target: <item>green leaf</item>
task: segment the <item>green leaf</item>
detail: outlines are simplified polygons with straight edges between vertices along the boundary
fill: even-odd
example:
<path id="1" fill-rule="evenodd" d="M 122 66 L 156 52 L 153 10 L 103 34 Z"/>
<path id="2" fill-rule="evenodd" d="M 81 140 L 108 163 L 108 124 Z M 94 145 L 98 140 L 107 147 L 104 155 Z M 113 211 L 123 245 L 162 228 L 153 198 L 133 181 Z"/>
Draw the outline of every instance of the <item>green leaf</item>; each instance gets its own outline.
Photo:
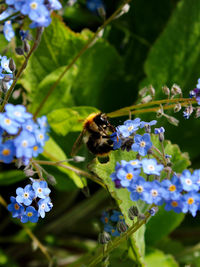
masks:
<path id="1" fill-rule="evenodd" d="M 77 105 L 81 105 L 96 106 L 103 110 L 105 106 L 110 107 L 110 99 L 112 99 L 115 92 L 116 81 L 122 80 L 122 61 L 115 49 L 104 40 L 100 38 L 97 42 L 90 47 L 76 62 L 73 66 L 66 74 L 57 86 L 46 102 L 40 114 L 46 114 L 54 109 L 70 107 Z M 30 59 L 25 73 L 21 81 L 22 84 L 29 93 L 28 97 L 31 103 L 29 108 L 32 112 L 36 110 L 42 100 L 47 94 L 51 86 L 63 71 L 67 65 L 69 65 L 88 41 L 94 35 L 90 30 L 85 30 L 80 33 L 74 33 L 62 22 L 58 16 L 54 16 L 51 25 L 47 28 L 45 28 L 40 45 Z M 115 104 L 114 100 L 111 104 Z M 105 99 L 105 94 L 108 96 Z"/>
<path id="2" fill-rule="evenodd" d="M 25 179 L 25 173 L 24 175 L 23 171 L 17 170 L 11 170 L 9 171 L 5 171 L 1 173 L 0 174 L 0 185 L 8 185 L 13 184 L 20 181 Z"/>
<path id="3" fill-rule="evenodd" d="M 166 27 L 151 49 L 145 64 L 145 71 L 146 77 L 140 85 L 140 88 L 152 84 L 156 90 L 156 94 L 157 98 L 163 98 L 162 86 L 166 85 L 170 87 L 175 83 L 181 86 L 185 96 L 188 97 L 189 90 L 195 87 L 199 77 L 200 61 L 200 53 L 198 45 L 200 38 L 200 2 L 197 0 L 192 1 L 188 0 L 183 1 L 179 1 Z M 186 121 L 181 114 L 175 116 L 180 120 L 180 127 L 167 127 L 168 123 L 164 118 L 160 118 L 160 125 L 166 126 L 167 130 L 167 138 L 180 145 L 184 151 L 193 152 L 191 153 L 194 158 L 200 154 L 196 148 L 199 135 L 199 121 L 192 118 Z M 153 117 L 148 114 L 145 118 L 151 119 Z"/>
<path id="4" fill-rule="evenodd" d="M 43 155 L 44 157 L 49 159 L 52 161 L 62 161 L 68 159 L 63 151 L 51 137 L 45 144 Z M 81 188 L 85 187 L 84 186 L 83 182 L 79 175 L 77 175 L 74 171 L 57 166 L 58 169 L 64 174 L 65 174 L 65 180 L 62 175 L 58 179 L 58 187 L 60 190 L 63 186 L 63 190 L 68 187 L 69 183 L 70 185 L 71 188 L 72 186 L 72 184 L 68 182 L 68 179 L 72 179 L 73 183 L 78 187 Z M 73 166 L 66 162 L 63 162 L 62 164 L 67 166 L 71 167 Z"/>
<path id="5" fill-rule="evenodd" d="M 64 136 L 69 132 L 76 131 L 81 131 L 82 129 L 82 123 L 88 115 L 94 112 L 97 112 L 97 109 L 92 107 L 75 107 L 71 108 L 66 108 L 58 109 L 54 110 L 48 114 L 48 121 L 52 129 L 58 134 L 60 134 Z"/>
<path id="6" fill-rule="evenodd" d="M 179 266 L 175 260 L 172 255 L 166 254 L 165 254 L 161 251 L 153 249 L 150 249 L 145 257 L 145 260 L 146 266 L 151 267 L 159 266 L 166 267 L 177 267 Z"/>

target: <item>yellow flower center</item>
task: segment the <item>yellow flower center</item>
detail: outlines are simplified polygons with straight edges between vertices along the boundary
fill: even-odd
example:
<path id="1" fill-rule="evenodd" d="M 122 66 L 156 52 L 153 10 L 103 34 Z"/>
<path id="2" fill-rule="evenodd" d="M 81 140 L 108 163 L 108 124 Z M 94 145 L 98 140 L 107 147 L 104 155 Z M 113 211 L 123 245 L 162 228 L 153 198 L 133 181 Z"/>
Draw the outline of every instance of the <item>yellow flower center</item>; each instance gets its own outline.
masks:
<path id="1" fill-rule="evenodd" d="M 143 187 L 142 186 L 138 186 L 137 185 L 136 190 L 138 193 L 142 193 L 143 191 Z"/>
<path id="2" fill-rule="evenodd" d="M 126 179 L 131 180 L 133 178 L 133 174 L 129 173 L 126 175 Z"/>
<path id="3" fill-rule="evenodd" d="M 38 188 L 37 192 L 38 190 L 38 193 L 40 193 L 42 192 L 42 188 Z"/>
<path id="4" fill-rule="evenodd" d="M 104 220 L 106 224 L 107 222 L 108 224 L 108 218 L 106 216 Z"/>
<path id="5" fill-rule="evenodd" d="M 151 190 L 151 193 L 153 197 L 159 196 L 158 195 L 158 194 L 157 190 L 153 190 L 155 189 Z"/>
<path id="6" fill-rule="evenodd" d="M 16 203 L 14 206 L 15 210 L 19 210 L 19 205 Z"/>
<path id="7" fill-rule="evenodd" d="M 129 133 L 131 130 L 132 132 L 133 126 L 129 126 L 128 129 Z"/>
<path id="8" fill-rule="evenodd" d="M 5 124 L 10 125 L 11 124 L 11 120 L 7 118 L 4 120 Z"/>
<path id="9" fill-rule="evenodd" d="M 22 143 L 23 148 L 24 147 L 27 147 L 28 143 L 25 139 Z"/>
<path id="10" fill-rule="evenodd" d="M 32 126 L 31 125 L 27 125 L 26 128 L 31 131 L 32 130 Z"/>
<path id="11" fill-rule="evenodd" d="M 39 150 L 38 149 L 38 146 L 34 146 L 33 149 L 35 151 Z"/>
<path id="12" fill-rule="evenodd" d="M 132 160 L 131 165 L 137 165 L 137 161 L 133 161 Z"/>
<path id="13" fill-rule="evenodd" d="M 188 201 L 187 201 L 189 205 L 193 204 L 194 203 L 194 199 L 192 198 L 188 198 Z"/>
<path id="14" fill-rule="evenodd" d="M 33 213 L 32 212 L 28 212 L 27 215 L 28 217 L 32 217 Z"/>
<path id="15" fill-rule="evenodd" d="M 169 187 L 169 191 L 173 192 L 176 191 L 176 186 L 174 185 L 170 185 Z"/>
<path id="16" fill-rule="evenodd" d="M 114 229 L 111 230 L 113 234 L 115 231 Z"/>
<path id="17" fill-rule="evenodd" d="M 31 9 L 34 9 L 32 10 L 37 9 L 37 4 L 38 3 L 34 2 L 30 4 Z"/>
<path id="18" fill-rule="evenodd" d="M 28 198 L 29 196 L 30 195 L 26 192 L 25 194 L 24 192 L 24 198 Z"/>
<path id="19" fill-rule="evenodd" d="M 39 139 L 43 139 L 45 137 L 41 134 L 39 134 Z"/>
<path id="20" fill-rule="evenodd" d="M 3 149 L 2 154 L 2 155 L 6 156 L 10 155 L 10 150 L 8 149 Z"/>
<path id="21" fill-rule="evenodd" d="M 141 147 L 145 147 L 146 143 L 147 142 L 141 141 L 140 144 Z"/>
<path id="22" fill-rule="evenodd" d="M 175 207 L 179 206 L 178 205 L 177 201 L 172 201 L 171 204 L 171 206 Z"/>

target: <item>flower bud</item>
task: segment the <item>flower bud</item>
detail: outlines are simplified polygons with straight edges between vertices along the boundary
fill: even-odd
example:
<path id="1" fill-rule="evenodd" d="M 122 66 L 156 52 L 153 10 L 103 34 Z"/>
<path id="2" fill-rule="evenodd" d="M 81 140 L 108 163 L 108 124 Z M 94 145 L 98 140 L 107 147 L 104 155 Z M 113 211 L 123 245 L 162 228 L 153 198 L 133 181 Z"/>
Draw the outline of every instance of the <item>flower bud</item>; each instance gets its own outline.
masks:
<path id="1" fill-rule="evenodd" d="M 121 233 L 126 232 L 128 228 L 126 224 L 124 224 L 126 223 L 122 221 L 118 221 L 117 226 L 117 230 Z"/>
<path id="2" fill-rule="evenodd" d="M 104 230 L 102 234 L 101 232 L 98 237 L 98 242 L 101 244 L 105 244 L 109 242 L 111 238 L 110 237 L 109 233 L 105 232 Z"/>
<path id="3" fill-rule="evenodd" d="M 158 109 L 156 113 L 156 117 L 159 118 L 163 116 L 164 114 L 162 105 L 160 105 L 160 109 Z"/>
<path id="4" fill-rule="evenodd" d="M 145 87 L 141 89 L 138 94 L 139 94 L 140 97 L 144 97 L 146 94 L 148 90 L 148 89 L 149 88 Z"/>
<path id="5" fill-rule="evenodd" d="M 24 52 L 27 53 L 30 51 L 30 46 L 27 40 L 24 40 L 23 43 Z"/>
<path id="6" fill-rule="evenodd" d="M 166 85 L 162 87 L 162 90 L 165 95 L 169 96 L 170 95 L 170 91 L 168 87 Z"/>
<path id="7" fill-rule="evenodd" d="M 158 211 L 158 207 L 153 207 L 148 211 L 152 217 L 153 216 L 154 216 L 157 211 Z"/>
<path id="8" fill-rule="evenodd" d="M 17 47 L 16 49 L 15 47 L 15 53 L 16 51 L 17 55 L 24 55 L 24 51 L 21 47 Z"/>
<path id="9" fill-rule="evenodd" d="M 174 112 L 179 112 L 180 111 L 182 107 L 180 103 L 177 103 L 174 108 Z"/>
<path id="10" fill-rule="evenodd" d="M 150 95 L 153 97 L 155 96 L 155 90 L 152 85 L 150 85 L 149 90 Z"/>
<path id="11" fill-rule="evenodd" d="M 138 208 L 135 206 L 131 206 L 128 211 L 128 217 L 132 220 L 135 218 L 133 217 L 137 217 L 139 213 Z"/>
<path id="12" fill-rule="evenodd" d="M 52 185 L 58 184 L 57 183 L 57 182 L 54 176 L 48 173 L 46 173 L 46 178 L 48 182 Z"/>
<path id="13" fill-rule="evenodd" d="M 182 91 L 180 87 L 178 85 L 174 84 L 173 85 L 171 89 L 172 96 L 173 95 L 182 95 Z"/>
<path id="14" fill-rule="evenodd" d="M 74 156 L 73 159 L 73 161 L 79 163 L 80 162 L 84 162 L 85 161 L 85 157 L 79 156 Z"/>
<path id="15" fill-rule="evenodd" d="M 175 118 L 175 117 L 164 114 L 164 115 L 167 119 L 169 123 L 173 124 L 174 126 L 178 126 L 179 122 L 180 121 Z"/>
<path id="16" fill-rule="evenodd" d="M 24 172 L 27 177 L 29 177 L 33 176 L 36 172 L 35 171 L 31 169 L 26 169 L 25 167 Z"/>
<path id="17" fill-rule="evenodd" d="M 11 58 L 10 57 L 9 63 L 9 67 L 12 72 L 14 72 L 16 70 L 16 66 L 14 60 Z"/>
<path id="18" fill-rule="evenodd" d="M 139 214 L 138 217 L 139 220 L 145 220 L 146 218 L 145 214 Z"/>
<path id="19" fill-rule="evenodd" d="M 142 104 L 150 102 L 152 100 L 152 96 L 150 95 L 145 96 L 147 97 L 142 98 L 141 102 Z"/>
<path id="20" fill-rule="evenodd" d="M 196 111 L 195 117 L 198 118 L 200 117 L 200 107 L 198 107 L 197 106 Z"/>

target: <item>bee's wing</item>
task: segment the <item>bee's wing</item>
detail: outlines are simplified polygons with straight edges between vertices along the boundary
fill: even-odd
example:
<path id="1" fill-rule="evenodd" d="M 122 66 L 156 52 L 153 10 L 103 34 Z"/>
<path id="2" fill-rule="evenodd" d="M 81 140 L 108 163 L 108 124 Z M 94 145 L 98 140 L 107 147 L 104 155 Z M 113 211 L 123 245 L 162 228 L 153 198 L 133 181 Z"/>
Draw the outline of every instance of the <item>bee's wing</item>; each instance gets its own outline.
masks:
<path id="1" fill-rule="evenodd" d="M 75 142 L 72 148 L 71 155 L 72 157 L 75 156 L 83 143 L 83 138 L 86 132 L 86 131 L 84 128 L 83 130 L 78 137 Z"/>

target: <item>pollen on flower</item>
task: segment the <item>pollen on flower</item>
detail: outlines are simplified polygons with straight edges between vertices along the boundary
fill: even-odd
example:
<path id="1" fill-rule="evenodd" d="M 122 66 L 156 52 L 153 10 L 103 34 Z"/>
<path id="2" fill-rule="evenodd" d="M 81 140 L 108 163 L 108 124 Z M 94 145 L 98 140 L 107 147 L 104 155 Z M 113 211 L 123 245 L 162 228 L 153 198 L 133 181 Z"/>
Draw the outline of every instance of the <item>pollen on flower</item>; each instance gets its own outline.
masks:
<path id="1" fill-rule="evenodd" d="M 11 120 L 7 118 L 4 120 L 5 124 L 10 125 L 11 124 Z"/>
<path id="2" fill-rule="evenodd" d="M 133 126 L 129 126 L 128 129 L 128 131 L 132 131 L 133 130 Z"/>
<path id="3" fill-rule="evenodd" d="M 133 165 L 137 165 L 137 161 L 133 161 L 132 160 L 131 165 L 135 166 Z"/>
<path id="4" fill-rule="evenodd" d="M 154 197 L 158 196 L 158 191 L 153 189 L 152 191 L 151 189 L 151 195 Z"/>
<path id="5" fill-rule="evenodd" d="M 173 192 L 176 191 L 176 186 L 174 185 L 170 185 L 169 187 L 169 191 Z"/>
<path id="6" fill-rule="evenodd" d="M 194 203 L 194 199 L 192 198 L 188 198 L 188 200 L 187 201 L 189 205 L 193 204 Z"/>
<path id="7" fill-rule="evenodd" d="M 45 137 L 41 134 L 39 134 L 39 139 L 43 139 Z"/>
<path id="8" fill-rule="evenodd" d="M 31 9 L 34 9 L 32 10 L 37 9 L 37 4 L 38 3 L 34 2 L 30 4 Z"/>
<path id="9" fill-rule="evenodd" d="M 38 190 L 38 193 L 40 193 L 42 192 L 42 188 L 38 188 L 37 192 Z"/>
<path id="10" fill-rule="evenodd" d="M 171 204 L 172 207 L 177 207 L 178 206 L 178 202 L 176 201 L 172 201 Z"/>
<path id="11" fill-rule="evenodd" d="M 107 222 L 108 224 L 108 220 L 109 221 L 107 217 L 106 216 L 104 220 L 106 224 Z"/>
<path id="12" fill-rule="evenodd" d="M 138 193 L 142 193 L 143 191 L 143 187 L 142 186 L 138 186 L 137 185 L 136 190 Z"/>
<path id="13" fill-rule="evenodd" d="M 185 181 L 187 185 L 191 185 L 192 183 L 191 179 L 186 179 Z"/>
<path id="14" fill-rule="evenodd" d="M 10 150 L 8 149 L 3 149 L 2 154 L 2 155 L 6 156 L 10 155 Z"/>
<path id="15" fill-rule="evenodd" d="M 23 147 L 27 147 L 28 143 L 26 140 L 23 140 L 22 145 Z"/>
<path id="16" fill-rule="evenodd" d="M 28 212 L 27 215 L 28 217 L 32 217 L 33 213 L 32 212 Z"/>
<path id="17" fill-rule="evenodd" d="M 133 174 L 129 173 L 126 175 L 126 177 L 129 181 L 130 180 L 133 178 Z"/>
<path id="18" fill-rule="evenodd" d="M 29 196 L 30 195 L 26 192 L 25 194 L 24 192 L 24 198 L 28 198 Z"/>
<path id="19" fill-rule="evenodd" d="M 38 146 L 34 146 L 33 149 L 35 151 L 39 150 L 38 149 Z"/>
<path id="20" fill-rule="evenodd" d="M 141 147 L 145 147 L 146 143 L 147 142 L 141 141 L 140 144 Z"/>
<path id="21" fill-rule="evenodd" d="M 19 210 L 19 205 L 16 203 L 14 206 L 15 210 Z"/>

